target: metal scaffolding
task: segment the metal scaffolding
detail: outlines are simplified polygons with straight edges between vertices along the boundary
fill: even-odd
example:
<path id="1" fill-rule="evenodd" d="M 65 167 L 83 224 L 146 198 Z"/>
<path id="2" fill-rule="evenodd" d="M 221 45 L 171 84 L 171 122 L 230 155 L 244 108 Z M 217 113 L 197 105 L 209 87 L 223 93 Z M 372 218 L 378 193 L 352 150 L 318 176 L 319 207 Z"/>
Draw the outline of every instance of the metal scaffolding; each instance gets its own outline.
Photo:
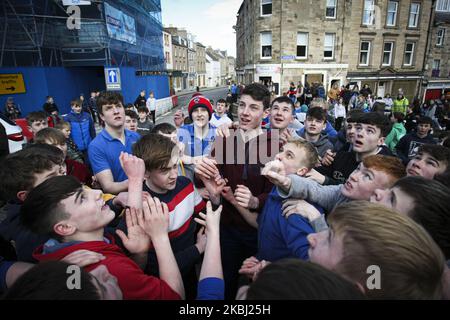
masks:
<path id="1" fill-rule="evenodd" d="M 72 30 L 67 27 L 67 20 L 69 16 L 61 0 L 3 0 L 1 5 L 0 20 L 0 67 L 9 66 L 101 66 L 105 65 L 132 66 L 140 70 L 159 71 L 164 70 L 164 57 L 162 39 L 161 7 L 160 0 L 111 0 L 105 1 L 110 5 L 135 19 L 136 29 L 136 45 L 110 38 L 108 34 L 104 10 L 104 1 L 91 1 L 91 6 L 81 6 L 81 28 Z"/>

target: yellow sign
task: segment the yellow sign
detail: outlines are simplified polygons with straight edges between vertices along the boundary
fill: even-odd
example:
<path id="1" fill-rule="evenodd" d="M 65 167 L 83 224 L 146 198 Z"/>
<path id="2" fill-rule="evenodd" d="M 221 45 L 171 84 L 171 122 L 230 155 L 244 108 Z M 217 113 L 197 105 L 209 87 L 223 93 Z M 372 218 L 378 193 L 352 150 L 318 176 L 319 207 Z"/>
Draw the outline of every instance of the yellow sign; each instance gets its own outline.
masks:
<path id="1" fill-rule="evenodd" d="M 26 91 L 24 82 L 23 77 L 23 75 L 19 73 L 20 74 L 0 74 L 0 95 L 16 94 L 21 93 L 25 93 Z"/>

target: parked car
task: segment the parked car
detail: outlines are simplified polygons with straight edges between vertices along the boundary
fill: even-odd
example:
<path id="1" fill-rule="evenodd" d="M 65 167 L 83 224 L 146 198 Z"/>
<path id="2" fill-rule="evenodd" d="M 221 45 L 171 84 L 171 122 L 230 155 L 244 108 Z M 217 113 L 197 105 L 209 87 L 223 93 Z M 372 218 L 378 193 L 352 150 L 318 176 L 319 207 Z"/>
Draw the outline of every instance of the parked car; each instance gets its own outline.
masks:
<path id="1" fill-rule="evenodd" d="M 12 121 L 0 112 L 0 121 L 4 128 L 5 128 L 8 140 L 9 150 L 10 153 L 13 153 L 17 151 L 22 150 L 23 146 L 26 142 L 26 141 L 22 133 L 22 130 L 20 126 L 16 125 L 16 123 Z"/>

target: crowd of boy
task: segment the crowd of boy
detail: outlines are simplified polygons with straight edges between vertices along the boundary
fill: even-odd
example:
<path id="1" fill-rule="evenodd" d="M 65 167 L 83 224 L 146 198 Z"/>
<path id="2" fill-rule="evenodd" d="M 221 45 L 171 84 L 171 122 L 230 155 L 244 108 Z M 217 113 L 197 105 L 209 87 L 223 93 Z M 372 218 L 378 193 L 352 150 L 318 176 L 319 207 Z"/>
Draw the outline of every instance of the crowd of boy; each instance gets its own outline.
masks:
<path id="1" fill-rule="evenodd" d="M 34 111 L 26 117 L 35 139 L 25 149 L 5 157 L 0 164 L 0 188 L 8 217 L 0 224 L 0 288 L 4 299 L 228 299 L 450 299 L 450 152 L 447 133 L 436 139 L 436 123 L 428 116 L 415 116 L 415 128 L 408 130 L 403 125 L 411 107 L 401 91 L 397 104 L 393 102 L 390 117 L 365 105 L 353 96 L 366 98 L 372 94 L 368 85 L 351 97 L 334 88 L 329 94 L 332 106 L 315 92 L 310 99 L 299 99 L 310 91 L 292 85 L 287 96 L 274 97 L 265 85 L 256 83 L 245 86 L 240 93 L 233 86 L 232 99 L 219 99 L 215 104 L 198 92 L 187 105 L 188 115 L 176 111 L 173 123 L 155 124 L 155 103 L 153 92 L 147 99 L 143 90 L 133 104 L 125 105 L 120 93 L 106 92 L 95 95 L 95 111 L 104 126 L 100 134 L 95 135 L 93 114 L 85 111 L 79 99 L 71 102 L 72 111 L 53 128 L 47 128 L 47 113 Z M 67 270 L 71 267 L 80 268 L 83 290 L 70 291 L 67 287 Z M 369 268 L 379 265 L 382 281 L 369 286 Z M 232 116 L 233 102 L 237 112 L 236 122 Z"/>

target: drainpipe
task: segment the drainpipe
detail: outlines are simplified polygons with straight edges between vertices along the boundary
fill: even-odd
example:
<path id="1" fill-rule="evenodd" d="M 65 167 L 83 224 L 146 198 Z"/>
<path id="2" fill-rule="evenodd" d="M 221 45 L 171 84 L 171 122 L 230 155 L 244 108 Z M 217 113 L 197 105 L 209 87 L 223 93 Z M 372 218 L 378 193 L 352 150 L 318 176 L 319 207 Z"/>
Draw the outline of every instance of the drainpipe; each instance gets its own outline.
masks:
<path id="1" fill-rule="evenodd" d="M 420 84 L 419 89 L 422 89 L 423 85 L 423 79 L 425 75 L 425 67 L 429 58 L 431 54 L 431 50 L 432 46 L 431 42 L 432 38 L 432 34 L 433 24 L 436 2 L 436 0 L 432 0 L 432 5 L 431 9 L 429 22 L 428 26 L 428 30 L 426 44 L 425 48 L 426 52 L 425 51 L 422 69 L 422 77 L 420 81 Z M 422 99 L 422 103 L 426 102 L 425 101 L 425 94 L 426 90 L 423 91 Z M 427 79 L 428 81 L 428 76 Z"/>

